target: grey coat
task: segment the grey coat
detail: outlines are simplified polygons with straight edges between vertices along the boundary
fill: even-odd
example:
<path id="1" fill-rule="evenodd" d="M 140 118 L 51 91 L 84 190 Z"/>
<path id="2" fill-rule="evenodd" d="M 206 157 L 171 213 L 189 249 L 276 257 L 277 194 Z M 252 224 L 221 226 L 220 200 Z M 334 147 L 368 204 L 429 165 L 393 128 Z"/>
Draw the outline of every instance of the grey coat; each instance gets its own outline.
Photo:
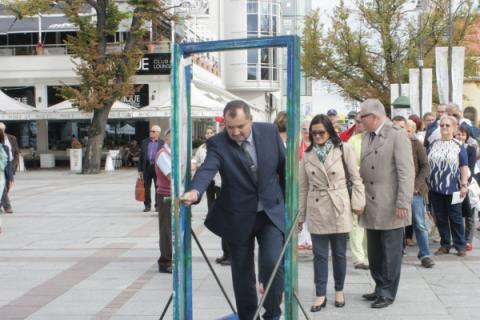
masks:
<path id="1" fill-rule="evenodd" d="M 400 228 L 411 224 L 411 207 L 414 190 L 415 170 L 413 160 L 411 143 L 405 131 L 399 127 L 393 126 L 391 122 L 387 120 L 379 133 L 371 144 L 369 133 L 365 134 L 362 143 L 360 174 L 365 184 L 366 200 L 366 206 L 364 214 L 360 218 L 360 224 L 363 228 L 378 230 L 390 230 Z M 395 213 L 396 208 L 408 209 L 408 219 L 399 219 Z"/>

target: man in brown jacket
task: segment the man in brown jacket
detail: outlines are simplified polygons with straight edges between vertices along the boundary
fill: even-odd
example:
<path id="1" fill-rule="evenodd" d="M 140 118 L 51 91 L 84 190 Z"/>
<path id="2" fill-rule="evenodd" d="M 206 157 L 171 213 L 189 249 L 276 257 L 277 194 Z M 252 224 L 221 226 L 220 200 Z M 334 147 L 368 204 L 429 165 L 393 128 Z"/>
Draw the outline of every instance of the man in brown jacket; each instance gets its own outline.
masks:
<path id="1" fill-rule="evenodd" d="M 415 137 L 416 125 L 412 120 L 406 120 L 406 130 L 412 144 L 413 158 L 415 169 L 415 179 L 413 200 L 412 207 L 412 221 L 413 229 L 417 242 L 419 248 L 418 257 L 421 261 L 421 265 L 426 268 L 432 268 L 435 264 L 431 257 L 428 238 L 428 230 L 425 219 L 425 208 L 424 199 L 428 192 L 428 188 L 426 182 L 427 177 L 429 173 L 429 166 L 425 148 L 421 142 Z"/>
<path id="2" fill-rule="evenodd" d="M 397 293 L 400 278 L 404 232 L 404 227 L 412 222 L 410 212 L 414 190 L 415 169 L 413 162 L 411 142 L 404 131 L 387 120 L 384 107 L 378 99 L 368 99 L 360 105 L 360 118 L 366 129 L 366 133 L 362 142 L 362 149 L 360 173 L 365 185 L 366 199 L 366 206 L 364 214 L 360 218 L 360 226 L 367 228 L 368 254 L 371 274 L 376 283 L 375 292 L 363 295 L 364 299 L 372 301 L 371 308 L 384 308 L 393 303 Z"/>

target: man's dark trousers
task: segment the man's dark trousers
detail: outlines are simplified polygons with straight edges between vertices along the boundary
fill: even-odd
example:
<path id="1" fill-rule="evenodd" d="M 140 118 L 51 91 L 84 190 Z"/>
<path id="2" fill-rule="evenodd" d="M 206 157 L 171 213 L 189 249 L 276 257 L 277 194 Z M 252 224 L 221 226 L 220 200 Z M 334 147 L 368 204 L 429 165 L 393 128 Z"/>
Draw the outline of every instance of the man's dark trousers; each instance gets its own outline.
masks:
<path id="1" fill-rule="evenodd" d="M 395 299 L 398 288 L 400 277 L 403 254 L 403 250 L 404 228 L 389 230 L 377 230 L 367 229 L 368 256 L 371 274 L 376 283 L 375 294 L 389 299 L 393 301 Z"/>
<path id="2" fill-rule="evenodd" d="M 280 255 L 284 238 L 283 234 L 271 221 L 263 211 L 257 213 L 256 223 L 253 232 L 247 241 L 240 243 L 227 241 L 231 252 L 231 263 L 233 283 L 237 307 L 239 314 L 240 320 L 252 320 L 256 310 L 258 302 L 257 296 L 254 257 L 254 242 L 256 237 L 259 247 L 259 259 L 260 267 L 268 280 Z M 263 315 L 263 319 L 279 319 L 282 311 L 279 307 L 282 298 L 284 281 L 283 266 L 282 262 L 265 301 L 264 307 L 266 311 Z"/>
<path id="3" fill-rule="evenodd" d="M 143 178 L 144 180 L 145 196 L 145 200 L 144 202 L 145 208 L 151 208 L 151 193 L 152 179 L 154 184 L 155 189 L 154 190 L 154 194 L 156 194 L 157 186 L 157 181 L 154 162 L 151 163 L 153 164 L 147 163 L 146 170 L 145 169 Z M 154 201 L 157 202 L 154 207 L 157 207 L 158 201 Z"/>
<path id="4" fill-rule="evenodd" d="M 160 268 L 172 267 L 172 249 L 171 214 L 171 200 L 164 201 L 164 197 L 170 197 L 157 194 L 158 213 L 159 231 L 159 239 L 160 257 L 158 260 L 158 264 Z"/>

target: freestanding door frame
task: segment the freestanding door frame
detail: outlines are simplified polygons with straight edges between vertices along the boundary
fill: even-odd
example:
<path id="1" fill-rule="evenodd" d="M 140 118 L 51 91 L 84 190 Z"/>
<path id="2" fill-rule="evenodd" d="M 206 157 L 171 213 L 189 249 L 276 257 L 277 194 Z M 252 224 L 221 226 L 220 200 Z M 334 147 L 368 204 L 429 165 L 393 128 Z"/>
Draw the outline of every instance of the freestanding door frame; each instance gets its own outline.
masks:
<path id="1" fill-rule="evenodd" d="M 291 230 L 298 210 L 298 162 L 300 103 L 300 42 L 298 36 L 268 37 L 225 40 L 194 43 L 175 44 L 173 51 L 172 83 L 171 87 L 172 107 L 171 127 L 172 131 L 172 224 L 173 256 L 173 320 L 192 320 L 193 315 L 192 304 L 191 232 L 191 210 L 181 204 L 180 197 L 189 188 L 190 180 L 191 136 L 191 80 L 192 76 L 191 55 L 195 53 L 247 49 L 272 48 L 287 48 L 287 141 L 285 207 L 285 214 L 286 230 Z M 298 316 L 298 306 L 295 300 L 298 287 L 296 244 L 296 236 L 292 236 L 288 244 L 284 261 L 285 281 L 284 320 L 296 320 Z"/>

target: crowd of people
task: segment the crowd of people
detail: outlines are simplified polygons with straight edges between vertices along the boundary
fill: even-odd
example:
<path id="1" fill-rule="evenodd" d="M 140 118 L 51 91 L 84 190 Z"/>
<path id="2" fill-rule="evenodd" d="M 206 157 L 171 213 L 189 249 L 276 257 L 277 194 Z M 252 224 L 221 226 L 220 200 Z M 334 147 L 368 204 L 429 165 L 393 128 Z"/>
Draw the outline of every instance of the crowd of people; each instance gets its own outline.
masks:
<path id="1" fill-rule="evenodd" d="M 464 257 L 472 248 L 476 213 L 480 207 L 477 161 L 479 129 L 463 116 L 459 107 L 453 104 L 437 106 L 437 114 L 425 113 L 421 119 L 417 116 L 388 118 L 380 100 L 368 99 L 362 103 L 351 127 L 342 131 L 338 123 L 338 113 L 333 109 L 302 121 L 299 151 L 299 199 L 298 250 L 312 250 L 316 293 L 310 312 L 317 312 L 326 306 L 329 252 L 332 256 L 334 287 L 334 305 L 339 308 L 346 306 L 344 286 L 347 269 L 347 244 L 350 248 L 354 269 L 369 270 L 375 282 L 375 291 L 362 295 L 372 308 L 385 308 L 396 300 L 405 246 L 417 246 L 420 266 L 431 269 L 435 264 L 433 256 L 449 254 L 453 248 L 458 257 Z M 224 108 L 224 122 L 218 133 L 213 126 L 205 130 L 205 143 L 197 149 L 192 161 L 193 178 L 190 189 L 181 198 L 186 206 L 200 202 L 203 192 L 207 194 L 208 213 L 204 224 L 221 238 L 222 256 L 215 260 L 221 265 L 231 266 L 234 291 L 240 319 L 251 319 L 257 307 L 257 285 L 262 295 L 264 286 L 272 275 L 273 282 L 265 300 L 264 319 L 279 319 L 283 288 L 283 266 L 273 275 L 274 266 L 279 257 L 286 234 L 284 215 L 285 154 L 287 143 L 287 113 L 279 112 L 273 124 L 253 122 L 248 105 L 241 101 L 232 101 Z M 153 125 L 149 137 L 141 143 L 139 172 L 145 179 L 145 189 L 149 191 L 152 180 L 156 186 L 160 234 L 160 257 L 158 261 L 160 272 L 172 273 L 171 230 L 164 225 L 170 226 L 170 183 L 171 161 L 169 131 L 165 135 L 165 141 L 159 139 L 160 128 Z M 255 272 L 254 254 L 255 240 L 258 245 L 258 279 Z M 439 241 L 439 247 L 431 254 L 430 240 Z M 152 201 L 146 196 L 145 211 L 150 211 Z"/>

